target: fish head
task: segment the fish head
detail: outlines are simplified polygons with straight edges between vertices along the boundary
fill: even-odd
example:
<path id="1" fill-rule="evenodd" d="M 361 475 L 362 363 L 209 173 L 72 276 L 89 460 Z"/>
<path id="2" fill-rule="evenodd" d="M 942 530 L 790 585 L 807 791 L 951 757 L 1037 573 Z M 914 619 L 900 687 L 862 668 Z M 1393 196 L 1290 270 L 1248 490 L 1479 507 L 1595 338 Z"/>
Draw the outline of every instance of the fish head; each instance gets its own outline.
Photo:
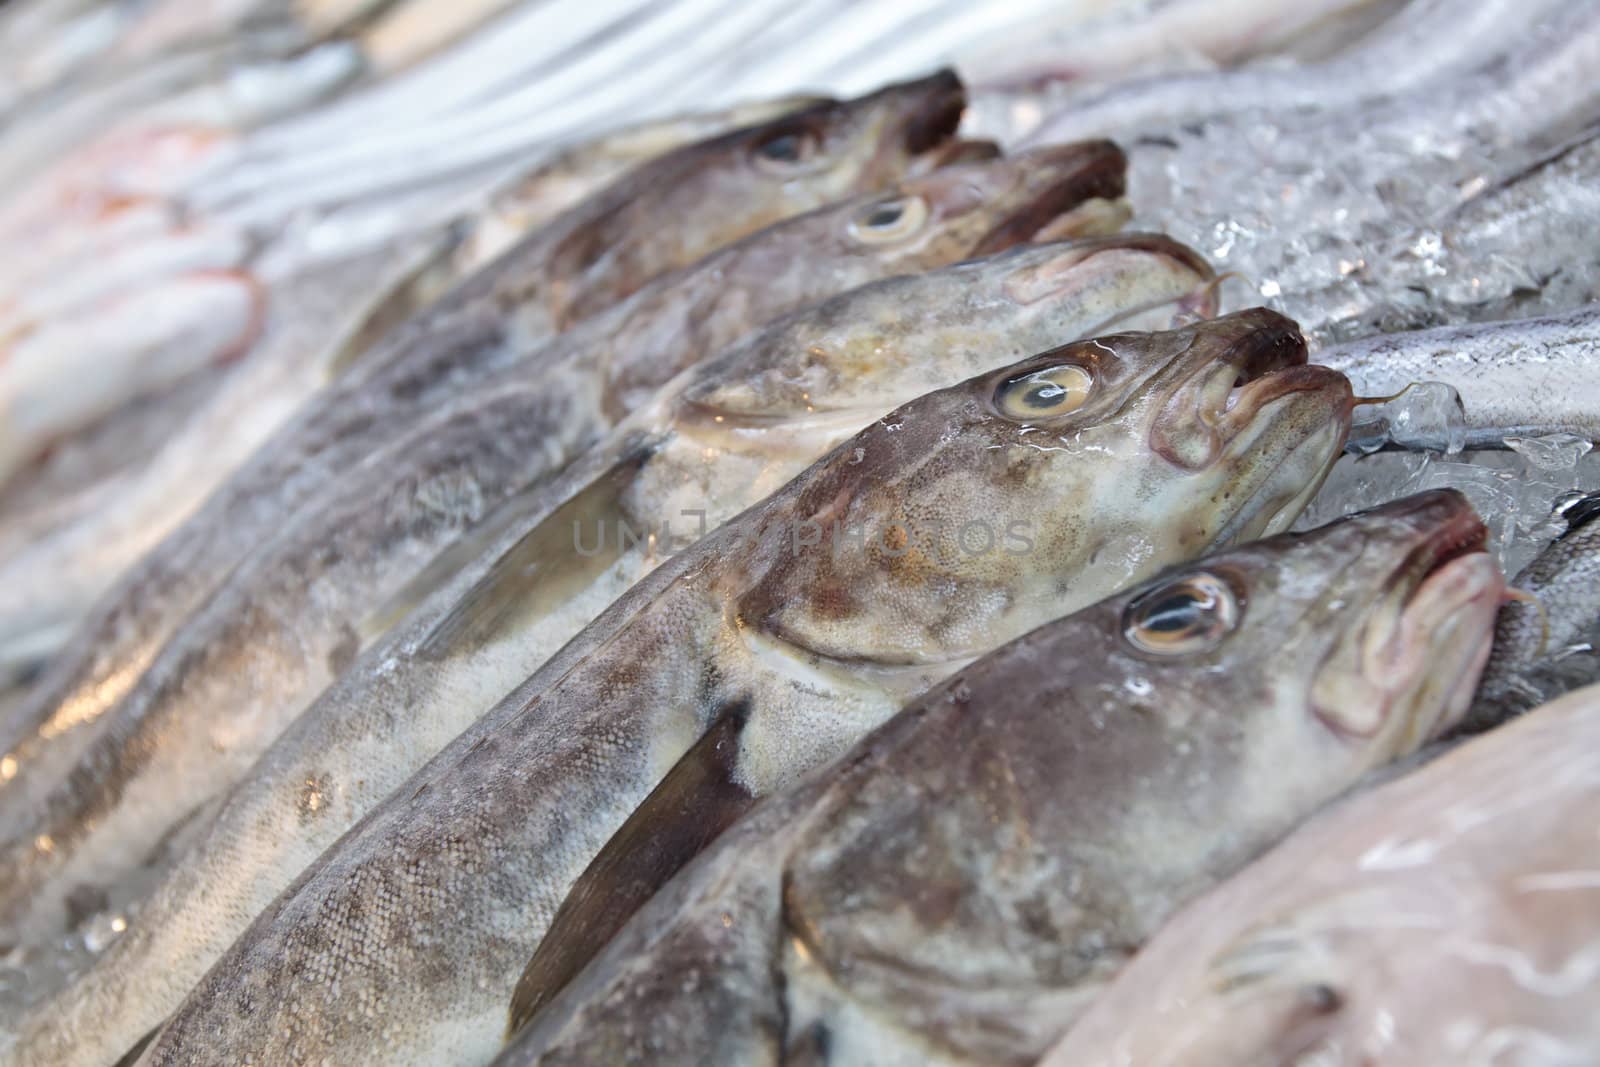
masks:
<path id="1" fill-rule="evenodd" d="M 914 169 L 925 169 L 945 159 L 966 105 L 966 91 L 954 71 L 942 70 L 924 78 L 891 85 L 865 96 L 844 100 L 826 100 L 724 138 L 726 147 L 740 157 L 742 179 L 785 189 L 793 185 L 805 185 L 818 205 L 891 184 Z"/>
<path id="2" fill-rule="evenodd" d="M 784 913 L 812 959 L 861 1002 L 918 1008 L 935 1003 L 960 1026 L 922 1026 L 981 1062 L 1032 1062 L 1063 1024 L 1168 918 L 1181 901 L 1232 873 L 1375 766 L 1414 748 L 1464 707 L 1488 649 L 1503 580 L 1483 547 L 1483 526 L 1461 495 L 1447 490 L 1416 497 L 1313 530 L 1233 547 L 1177 567 L 1036 630 L 971 664 L 911 703 L 838 773 L 829 799 L 790 852 Z M 1206 1059 L 1218 1063 L 1302 1062 L 1291 1058 Z"/>
<path id="3" fill-rule="evenodd" d="M 1007 158 L 989 158 L 955 164 L 905 178 L 883 193 L 834 209 L 833 238 L 844 253 L 875 254 L 903 261 L 908 271 L 991 254 L 1030 240 L 1047 229 L 1056 237 L 1089 236 L 1118 230 L 1125 216 L 1107 208 L 1125 189 L 1126 156 L 1108 140 L 1044 148 Z"/>
<path id="4" fill-rule="evenodd" d="M 1120 234 L 1022 247 L 932 271 L 903 275 L 848 291 L 769 327 L 691 372 L 677 397 L 678 419 L 705 428 L 797 431 L 813 425 L 852 432 L 882 413 L 922 395 L 1072 339 L 1099 334 L 1123 325 L 1169 325 L 1177 315 L 1215 315 L 1214 272 L 1198 253 L 1164 235 Z"/>
<path id="5" fill-rule="evenodd" d="M 914 400 L 848 440 L 791 486 L 780 515 L 789 537 L 775 536 L 759 559 L 766 571 L 742 602 L 741 619 L 813 654 L 899 665 L 960 661 L 1124 587 L 1171 563 L 1284 528 L 1297 516 L 1343 447 L 1353 401 L 1348 383 L 1337 371 L 1305 365 L 1305 345 L 1292 321 L 1258 308 L 1170 331 L 1110 335 L 1057 348 Z M 1211 456 L 1173 456 L 1161 448 L 1161 432 L 1174 419 L 1191 417 L 1179 404 L 1199 406 L 1218 424 Z M 1223 374 L 1243 394 L 1232 404 L 1205 386 Z"/>

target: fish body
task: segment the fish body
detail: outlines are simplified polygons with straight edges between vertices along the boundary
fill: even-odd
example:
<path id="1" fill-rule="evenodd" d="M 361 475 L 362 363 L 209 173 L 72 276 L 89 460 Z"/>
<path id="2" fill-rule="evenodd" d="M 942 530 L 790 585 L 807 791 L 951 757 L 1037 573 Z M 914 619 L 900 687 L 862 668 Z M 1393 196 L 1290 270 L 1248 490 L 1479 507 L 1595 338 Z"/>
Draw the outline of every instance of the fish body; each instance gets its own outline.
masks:
<path id="1" fill-rule="evenodd" d="M 1513 585 L 1533 599 L 1512 601 L 1503 606 L 1497 619 L 1494 649 L 1463 730 L 1482 731 L 1558 697 L 1575 687 L 1594 683 L 1596 670 L 1593 634 L 1600 615 L 1600 518 L 1600 499 L 1592 494 L 1575 499 L 1557 512 L 1567 527 L 1516 575 Z"/>
<path id="2" fill-rule="evenodd" d="M 1159 1067 L 1305 1062 L 1376 1065 L 1516 1063 L 1574 1067 L 1600 1058 L 1600 1033 L 1592 1007 L 1600 989 L 1591 963 L 1600 934 L 1600 902 L 1591 872 L 1599 859 L 1593 827 L 1600 812 L 1600 691 L 1589 686 L 1448 752 L 1418 770 L 1349 798 L 1302 827 L 1255 863 L 1185 909 L 1151 943 L 1043 1062 L 1048 1067 L 1104 1067 L 1131 1063 Z"/>
<path id="3" fill-rule="evenodd" d="M 538 347 L 558 305 L 567 316 L 608 303 L 645 284 L 650 275 L 714 249 L 719 244 L 858 189 L 881 187 L 920 153 L 939 146 L 959 118 L 962 95 L 954 76 L 944 74 L 851 102 L 827 105 L 678 151 L 629 174 L 519 244 L 435 304 L 396 338 L 361 359 L 268 440 L 184 523 L 110 588 L 38 685 L 21 717 L 21 728 L 0 736 L 0 746 L 28 775 L 54 779 L 54 769 L 70 764 L 85 743 L 85 729 L 127 692 L 164 642 L 242 560 L 339 475 L 405 434 L 418 418 L 494 367 Z M 0 782 L 0 797 L 13 787 Z"/>
<path id="4" fill-rule="evenodd" d="M 1349 375 L 1358 392 L 1366 396 L 1393 396 L 1415 382 L 1444 382 L 1460 394 L 1469 446 L 1498 445 L 1508 436 L 1531 436 L 1564 431 L 1596 439 L 1600 428 L 1600 305 L 1542 318 L 1478 323 L 1360 339 L 1317 352 L 1316 361 Z M 1419 442 L 1438 448 L 1446 442 Z"/>
<path id="5" fill-rule="evenodd" d="M 735 810 L 841 752 L 910 696 L 1005 639 L 1181 557 L 1288 525 L 1325 473 L 1347 430 L 1350 396 L 1337 373 L 1303 365 L 1304 347 L 1291 322 L 1260 310 L 1164 333 L 1114 335 L 1066 346 L 912 401 L 851 438 L 768 499 L 653 571 L 360 822 L 291 886 L 212 968 L 144 1053 L 143 1064 L 251 1057 L 297 1059 L 327 1056 L 381 1062 L 485 1061 L 494 1055 L 514 977 L 578 875 L 673 767 L 709 733 L 740 723 L 737 747 L 722 747 L 722 771 L 640 829 L 677 839 L 706 818 L 701 800 Z"/>
<path id="6" fill-rule="evenodd" d="M 1503 578 L 1483 550 L 1483 527 L 1459 494 L 1434 492 L 1313 530 L 1227 550 L 1171 570 L 1007 644 L 921 696 L 822 773 L 755 810 L 667 888 L 506 1048 L 497 1065 L 651 1062 L 661 1064 L 1031 1064 L 1186 898 L 1221 880 L 1367 771 L 1409 751 L 1463 712 L 1471 686 L 1438 687 L 1430 676 L 1436 665 L 1475 674 L 1485 659 Z M 1374 629 L 1403 626 L 1406 670 L 1394 673 L 1355 652 Z M 531 965 L 517 995 L 530 998 L 544 975 Z M 1428 659 L 1448 647 L 1448 666 Z"/>
<path id="7" fill-rule="evenodd" d="M 560 470 L 675 373 L 768 319 L 857 282 L 963 258 L 976 250 L 1021 239 L 1090 195 L 1114 193 L 1120 184 L 1120 152 L 1103 142 L 948 169 L 780 225 L 727 250 L 666 291 L 642 293 L 646 307 L 620 325 L 608 318 L 565 339 L 567 359 L 542 358 L 542 375 L 514 363 L 461 394 L 437 416 L 340 478 L 237 569 L 172 637 L 62 778 L 43 783 L 35 771 L 24 797 L 40 796 L 3 838 L 10 853 L 0 880 L 0 915 L 34 944 L 53 938 L 62 921 L 59 905 L 69 886 L 112 885 L 183 816 L 230 783 L 359 651 L 358 628 L 427 561 L 482 518 L 498 501 Z"/>
<path id="8" fill-rule="evenodd" d="M 374 302 L 387 302 L 396 281 L 417 256 L 427 257 L 438 243 L 437 234 L 310 267 L 273 287 L 260 340 L 237 363 L 222 369 L 219 380 L 195 380 L 194 410 L 175 428 L 172 395 L 120 411 L 102 434 L 78 437 L 52 454 L 51 463 L 14 482 L 1 502 L 8 514 L 0 529 L 0 651 L 47 633 L 56 634 L 50 648 L 69 638 L 73 627 L 119 575 L 187 516 L 238 465 L 322 385 L 329 341 L 351 334 Z"/>
<path id="9" fill-rule="evenodd" d="M 45 1063 L 68 1053 L 112 1059 L 162 1020 L 272 898 L 365 813 L 671 552 L 753 505 L 872 418 L 923 389 L 950 383 L 1021 353 L 1097 332 L 1126 316 L 1169 315 L 1208 282 L 1203 262 L 1162 238 L 1131 235 L 1020 249 L 932 272 L 884 280 L 790 315 L 683 374 L 567 472 L 515 504 L 515 525 L 492 516 L 485 529 L 506 525 L 486 552 L 422 601 L 412 617 L 372 647 L 286 731 L 252 768 L 195 848 L 182 857 L 87 976 L 30 1016 L 15 1054 L 19 1063 Z"/>

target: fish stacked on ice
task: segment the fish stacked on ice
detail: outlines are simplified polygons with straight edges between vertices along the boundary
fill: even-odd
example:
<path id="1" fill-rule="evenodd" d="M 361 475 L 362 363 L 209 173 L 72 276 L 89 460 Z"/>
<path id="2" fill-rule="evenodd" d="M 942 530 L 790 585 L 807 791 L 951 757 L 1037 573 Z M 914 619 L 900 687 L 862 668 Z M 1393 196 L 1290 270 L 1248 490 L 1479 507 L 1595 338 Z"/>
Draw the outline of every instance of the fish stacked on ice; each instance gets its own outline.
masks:
<path id="1" fill-rule="evenodd" d="M 0 241 L 17 252 L 0 271 L 0 1063 L 686 1063 L 1413 1062 L 1515 1049 L 1532 1063 L 1586 1063 L 1600 990 L 1493 980 L 1484 960 L 1543 961 L 1589 935 L 1517 888 L 1581 875 L 1585 842 L 1556 824 L 1579 815 L 1588 695 L 1539 706 L 1595 679 L 1596 340 L 1600 20 L 1591 5 L 1493 0 L 1145 0 L 1012 5 L 417 2 L 123 3 L 15 0 L 0 11 Z M 1469 960 L 1452 1016 L 1431 1008 L 1425 967 L 1372 969 L 1389 942 L 1418 959 Z M 1435 843 L 1374 874 L 1369 806 Z M 1489 772 L 1509 783 L 1466 829 L 1421 802 L 1474 789 Z M 1512 849 L 1505 814 L 1547 804 Z M 1428 923 L 1390 923 L 1419 899 L 1444 897 Z"/>

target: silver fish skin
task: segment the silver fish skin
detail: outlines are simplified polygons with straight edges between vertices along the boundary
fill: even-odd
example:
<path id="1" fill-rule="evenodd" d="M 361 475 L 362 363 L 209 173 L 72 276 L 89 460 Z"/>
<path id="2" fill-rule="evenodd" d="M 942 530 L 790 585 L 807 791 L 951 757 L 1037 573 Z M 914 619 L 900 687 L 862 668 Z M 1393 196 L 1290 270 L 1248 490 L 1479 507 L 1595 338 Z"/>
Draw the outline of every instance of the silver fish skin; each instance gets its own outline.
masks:
<path id="1" fill-rule="evenodd" d="M 231 783 L 301 709 L 353 661 L 362 641 L 355 629 L 427 561 L 506 496 L 558 471 L 678 371 L 774 316 L 859 282 L 951 261 L 1022 239 L 1088 197 L 1120 190 L 1122 156 L 1113 144 L 1098 142 L 945 170 L 771 228 L 702 265 L 620 325 L 607 319 L 534 375 L 516 364 L 467 391 L 430 422 L 337 480 L 236 571 L 173 636 L 124 699 L 111 709 L 67 774 L 53 780 L 21 764 L 12 806 L 19 813 L 0 840 L 0 921 L 34 945 L 53 939 L 64 916 L 60 903 L 71 887 L 114 885 L 190 810 Z"/>
<path id="2" fill-rule="evenodd" d="M 531 353 L 546 338 L 549 304 L 515 302 L 539 294 L 576 312 L 648 283 L 645 277 L 775 221 L 891 181 L 921 153 L 939 148 L 959 118 L 962 96 L 958 80 L 946 73 L 854 101 L 828 105 L 681 150 L 631 173 L 520 244 L 440 301 L 402 336 L 353 366 L 261 447 L 190 517 L 110 588 L 44 677 L 21 715 L 23 733 L 0 734 L 0 748 L 22 767 L 67 765 L 82 749 L 86 729 L 129 690 L 170 635 L 247 555 L 272 536 L 285 520 L 338 476 L 407 432 L 422 417 L 497 367 Z M 11 787 L 0 781 L 0 799 Z"/>
<path id="3" fill-rule="evenodd" d="M 1324 476 L 1347 432 L 1351 398 L 1339 374 L 1304 364 L 1303 342 L 1291 321 L 1260 309 L 1165 333 L 1119 334 L 1069 345 L 912 401 L 850 439 L 769 498 L 655 570 L 354 827 L 270 906 L 196 987 L 139 1061 L 148 1065 L 250 1057 L 272 1061 L 322 1057 L 382 1063 L 485 1062 L 495 1054 L 514 977 L 586 864 L 698 741 L 739 721 L 738 745 L 718 747 L 727 763 L 679 806 L 656 811 L 646 831 L 681 840 L 725 805 L 735 809 L 841 752 L 908 697 L 1002 641 L 1179 558 L 1287 526 Z M 955 536 L 972 521 L 987 524 L 994 541 L 965 550 Z M 836 526 L 835 544 L 795 545 Z M 1238 379 L 1248 382 L 1223 414 Z"/>
<path id="4" fill-rule="evenodd" d="M 1376 397 L 1397 394 L 1414 382 L 1436 381 L 1452 385 L 1462 397 L 1469 447 L 1501 444 L 1506 436 L 1536 436 L 1543 433 L 1568 432 L 1600 439 L 1600 391 L 1595 372 L 1600 366 L 1600 306 L 1590 306 L 1565 314 L 1536 319 L 1481 323 L 1366 338 L 1319 351 L 1315 361 L 1346 373 L 1359 394 Z"/>
<path id="5" fill-rule="evenodd" d="M 1220 270 L 1238 270 L 1264 302 L 1298 318 L 1303 310 L 1310 337 L 1326 335 L 1316 299 L 1325 288 L 1359 275 L 1384 238 L 1437 228 L 1471 196 L 1544 157 L 1600 112 L 1600 89 L 1576 75 L 1600 61 L 1600 10 L 1564 5 L 1506 39 L 1491 61 L 1464 75 L 1426 84 L 1398 96 L 1319 114 L 1244 112 L 1130 142 L 1129 198 L 1142 225 L 1162 230 L 1205 253 Z M 1342 145 L 1339 164 L 1322 162 L 1327 144 Z"/>
<path id="6" fill-rule="evenodd" d="M 1462 732 L 1481 732 L 1597 679 L 1594 632 L 1600 620 L 1600 522 L 1600 496 L 1592 494 L 1571 501 L 1557 511 L 1568 527 L 1515 576 L 1514 587 L 1532 596 L 1533 600 L 1511 600 L 1502 607 L 1497 621 L 1494 648 L 1470 712 L 1462 726 Z"/>
<path id="7" fill-rule="evenodd" d="M 1509 36 L 1525 29 L 1541 10 L 1555 7 L 1554 0 L 1538 0 L 1532 5 L 1501 0 L 1412 0 L 1348 47 L 1321 62 L 1129 78 L 1075 97 L 1025 136 L 1025 143 L 1110 135 L 1131 139 L 1142 131 L 1166 129 L 1182 122 L 1238 113 L 1281 112 L 1331 113 L 1372 98 L 1401 94 L 1432 80 L 1466 72 L 1501 50 Z"/>
<path id="8" fill-rule="evenodd" d="M 1375 332 L 1398 332 L 1460 322 L 1536 317 L 1600 302 L 1600 256 L 1582 237 L 1600 218 L 1600 133 L 1591 132 L 1515 173 L 1489 185 L 1436 223 L 1397 234 L 1374 248 L 1358 270 L 1322 291 L 1297 295 L 1293 304 L 1312 332 L 1333 339 L 1360 338 Z"/>
<path id="9" fill-rule="evenodd" d="M 1370 769 L 1407 753 L 1465 710 L 1471 686 L 1437 687 L 1434 667 L 1475 674 L 1485 659 L 1504 578 L 1483 548 L 1484 528 L 1463 496 L 1437 491 L 1334 523 L 1211 555 L 1047 625 L 997 650 L 917 699 L 824 772 L 757 809 L 663 891 L 505 1050 L 496 1066 L 644 1062 L 659 1064 L 1031 1064 L 1184 900 L 1223 879 Z M 1372 630 L 1403 624 L 1406 670 L 1386 671 L 1357 652 Z M 531 998 L 540 976 L 530 967 L 518 996 Z"/>
<path id="10" fill-rule="evenodd" d="M 119 448 L 126 449 L 128 435 L 162 439 L 134 470 L 126 470 L 112 480 L 91 483 L 52 508 L 34 507 L 0 523 L 0 660 L 9 647 L 48 630 L 59 633 L 58 645 L 117 577 L 178 524 L 323 383 L 327 352 L 362 323 L 374 301 L 388 303 L 396 277 L 404 278 L 414 257 L 430 255 L 439 238 L 427 235 L 309 268 L 275 287 L 264 333 L 256 348 L 213 384 L 205 383 L 195 411 L 178 427 L 165 404 L 140 406 L 116 426 Z M 23 498 L 7 496 L 6 502 L 23 505 Z"/>
<path id="11" fill-rule="evenodd" d="M 1350 798 L 1305 825 L 1233 879 L 1191 904 L 1162 931 L 1043 1062 L 1044 1067 L 1188 1067 L 1301 1062 L 1374 1065 L 1519 1063 L 1540 1067 L 1577 1067 L 1600 1058 L 1600 1029 L 1593 1006 L 1600 989 L 1591 960 L 1600 941 L 1600 896 L 1590 873 L 1600 861 L 1594 830 L 1600 807 L 1600 689 L 1589 686 L 1447 753 L 1420 769 Z"/>
<path id="12" fill-rule="evenodd" d="M 479 558 L 424 598 L 413 616 L 365 653 L 253 766 L 194 849 L 174 861 L 169 874 L 83 979 L 21 1020 L 15 1063 L 52 1063 L 68 1055 L 111 1062 L 167 1016 L 255 916 L 343 832 L 659 562 L 669 538 L 687 542 L 758 502 L 867 421 L 924 388 L 953 383 L 1016 354 L 1182 312 L 1197 292 L 1209 293 L 1207 268 L 1191 252 L 1160 237 L 1129 235 L 1020 249 L 991 258 L 875 283 L 789 316 L 682 375 L 562 476 L 515 503 L 516 518 Z M 581 520 L 584 545 L 612 540 L 612 552 L 579 553 L 569 523 Z M 673 532 L 619 545 L 623 529 Z"/>

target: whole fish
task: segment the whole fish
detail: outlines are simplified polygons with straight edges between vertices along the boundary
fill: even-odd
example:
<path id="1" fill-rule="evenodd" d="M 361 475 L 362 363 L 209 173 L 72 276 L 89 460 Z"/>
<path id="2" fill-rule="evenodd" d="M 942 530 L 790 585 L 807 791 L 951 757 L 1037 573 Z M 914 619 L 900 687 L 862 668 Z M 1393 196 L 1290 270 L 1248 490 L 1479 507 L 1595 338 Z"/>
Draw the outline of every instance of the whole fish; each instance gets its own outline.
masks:
<path id="1" fill-rule="evenodd" d="M 1351 395 L 1338 373 L 1304 365 L 1304 343 L 1291 321 L 1261 309 L 1165 333 L 1122 334 L 1071 344 L 912 401 L 845 442 L 776 493 L 652 572 L 324 853 L 217 962 L 145 1053 L 144 1063 L 251 1058 L 480 1063 L 494 1054 L 514 976 L 586 864 L 688 752 L 702 753 L 699 778 L 637 832 L 680 844 L 682 853 L 618 877 L 632 897 L 692 856 L 695 835 L 842 751 L 911 695 L 1002 642 L 1183 556 L 1287 527 L 1323 478 L 1347 432 Z M 673 778 L 695 777 L 691 760 Z"/>
<path id="2" fill-rule="evenodd" d="M 1600 515 L 1600 494 L 1590 494 L 1570 501 L 1557 512 L 1567 528 L 1516 575 L 1513 585 L 1530 597 L 1511 601 L 1501 608 L 1496 627 L 1494 647 L 1463 731 L 1479 732 L 1560 696 L 1571 689 L 1597 681 L 1593 634 L 1600 615 Z"/>
<path id="3" fill-rule="evenodd" d="M 1600 894 L 1593 875 L 1600 853 L 1594 830 L 1600 810 L 1600 688 L 1588 687 L 1443 755 L 1427 766 L 1349 799 L 1302 827 L 1246 870 L 1187 907 L 1150 943 L 1043 1062 L 1046 1067 L 1194 1067 L 1302 1063 L 1380 1067 L 1435 1064 L 1577 1067 L 1600 1059 L 1600 973 L 1593 965 L 1600 939 Z"/>
<path id="4" fill-rule="evenodd" d="M 637 169 L 526 239 L 437 303 L 391 344 L 380 346 L 304 407 L 216 491 L 201 508 L 110 588 L 38 685 L 15 728 L 0 736 L 0 748 L 24 768 L 43 762 L 63 767 L 82 749 L 84 728 L 125 695 L 175 628 L 213 592 L 230 571 L 340 472 L 360 463 L 497 362 L 513 362 L 543 341 L 558 307 L 564 319 L 601 308 L 670 267 L 681 265 L 769 223 L 892 181 L 922 153 L 939 148 L 959 119 L 963 96 L 955 76 L 944 73 L 851 102 L 830 103 L 682 149 Z M 61 753 L 44 758 L 35 752 L 44 747 Z"/>
<path id="5" fill-rule="evenodd" d="M 1438 492 L 1189 563 L 1013 641 L 919 697 L 822 775 L 758 808 L 666 889 L 540 1015 L 530 1011 L 561 979 L 536 956 L 513 1000 L 512 1027 L 534 1021 L 495 1062 L 501 1066 L 648 1062 L 654 1064 L 1031 1064 L 1183 901 L 1227 876 L 1370 769 L 1411 751 L 1463 712 L 1487 652 L 1504 579 L 1483 549 L 1485 528 L 1460 494 Z M 1396 642 L 1374 657 L 1368 643 L 1381 632 Z M 1469 683 L 1438 686 L 1437 673 Z"/>
<path id="6" fill-rule="evenodd" d="M 558 471 L 674 374 L 773 317 L 863 281 L 942 264 L 1022 240 L 1085 200 L 1120 188 L 1121 154 L 1105 141 L 942 170 L 771 228 L 712 257 L 662 290 L 648 289 L 635 301 L 563 338 L 565 359 L 540 358 L 540 375 L 514 364 L 467 391 L 409 435 L 333 482 L 275 538 L 247 559 L 172 637 L 61 778 L 19 763 L 11 824 L 0 840 L 0 921 L 34 943 L 56 936 L 69 887 L 115 885 L 182 817 L 233 781 L 299 711 L 349 665 L 361 647 L 357 627 L 422 566 L 504 497 Z"/>
<path id="7" fill-rule="evenodd" d="M 1600 385 L 1593 372 L 1600 363 L 1600 305 L 1544 318 L 1482 323 L 1366 338 L 1319 351 L 1316 361 L 1344 372 L 1362 396 L 1396 395 L 1414 382 L 1443 382 L 1457 389 L 1464 409 L 1467 447 L 1496 447 L 1508 436 L 1533 436 L 1564 431 L 1600 440 Z"/>
<path id="8" fill-rule="evenodd" d="M 677 378 L 573 468 L 516 504 L 515 522 L 493 536 L 491 548 L 422 603 L 411 619 L 362 655 L 255 764 L 193 849 L 182 856 L 87 976 L 23 1021 L 18 1063 L 50 1063 L 66 1056 L 112 1061 L 160 1022 L 254 917 L 336 838 L 661 560 L 672 542 L 688 542 L 762 499 L 868 420 L 926 388 L 953 383 L 1015 354 L 1182 310 L 1196 292 L 1210 294 L 1207 269 L 1191 252 L 1157 236 L 1133 235 L 1024 249 L 857 289 L 781 320 Z M 569 524 L 581 521 L 581 549 Z"/>

